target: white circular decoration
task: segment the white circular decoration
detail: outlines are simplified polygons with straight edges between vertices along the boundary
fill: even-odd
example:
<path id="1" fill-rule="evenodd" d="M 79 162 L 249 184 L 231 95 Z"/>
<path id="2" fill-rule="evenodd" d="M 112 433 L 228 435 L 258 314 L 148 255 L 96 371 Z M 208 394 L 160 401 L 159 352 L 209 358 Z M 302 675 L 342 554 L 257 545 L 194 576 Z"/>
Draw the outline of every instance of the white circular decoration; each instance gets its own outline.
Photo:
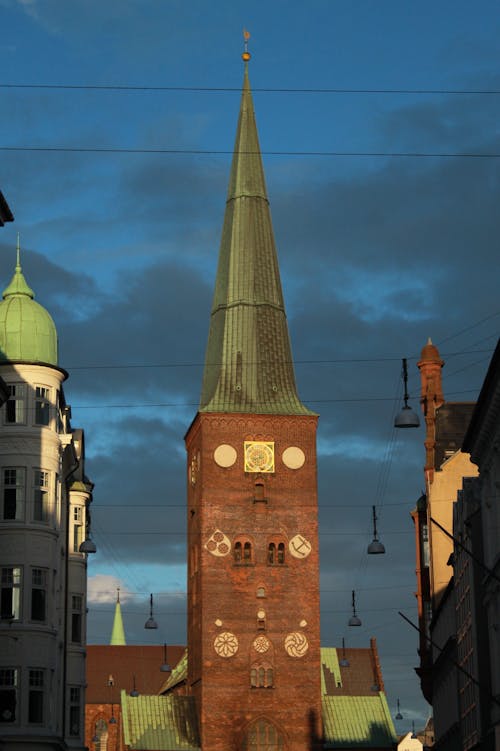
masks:
<path id="1" fill-rule="evenodd" d="M 306 558 L 310 553 L 312 549 L 312 545 L 306 538 L 299 534 L 296 534 L 289 542 L 289 550 L 292 556 L 296 558 L 301 559 Z"/>
<path id="2" fill-rule="evenodd" d="M 227 468 L 233 466 L 236 461 L 237 453 L 235 449 L 231 446 L 227 444 L 221 444 L 215 449 L 214 454 L 214 459 L 217 464 L 221 467 Z"/>
<path id="3" fill-rule="evenodd" d="M 212 555 L 219 557 L 229 555 L 231 548 L 231 544 L 229 538 L 224 533 L 217 529 L 211 536 L 204 546 Z"/>
<path id="4" fill-rule="evenodd" d="M 301 620 L 299 624 L 300 627 L 303 628 L 307 626 L 307 621 L 305 620 Z"/>
<path id="5" fill-rule="evenodd" d="M 222 621 L 220 619 L 216 619 L 215 621 L 215 625 L 219 627 L 222 626 Z"/>
<path id="6" fill-rule="evenodd" d="M 302 449 L 298 447 L 293 446 L 288 448 L 283 452 L 282 457 L 283 462 L 288 468 L 296 470 L 300 468 L 304 465 L 305 461 L 305 455 Z"/>
<path id="7" fill-rule="evenodd" d="M 284 644 L 286 652 L 293 657 L 303 657 L 308 650 L 309 646 L 306 636 L 300 632 L 292 632 L 285 637 Z"/>
<path id="8" fill-rule="evenodd" d="M 257 613 L 257 617 L 260 621 L 261 620 L 265 619 L 266 615 L 265 611 L 261 609 Z"/>
<path id="9" fill-rule="evenodd" d="M 237 637 L 232 632 L 221 632 L 214 640 L 214 649 L 217 654 L 222 657 L 230 657 L 236 654 L 239 645 Z"/>
<path id="10" fill-rule="evenodd" d="M 253 648 L 258 652 L 262 654 L 263 653 L 267 652 L 270 646 L 270 643 L 267 637 L 263 636 L 258 636 L 260 637 L 256 637 L 253 643 Z"/>

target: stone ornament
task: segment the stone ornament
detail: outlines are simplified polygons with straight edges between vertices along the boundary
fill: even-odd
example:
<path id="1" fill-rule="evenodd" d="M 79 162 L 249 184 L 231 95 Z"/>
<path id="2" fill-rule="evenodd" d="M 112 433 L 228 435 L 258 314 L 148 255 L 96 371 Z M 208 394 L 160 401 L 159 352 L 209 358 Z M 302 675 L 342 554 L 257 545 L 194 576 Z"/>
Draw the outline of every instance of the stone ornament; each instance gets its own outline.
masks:
<path id="1" fill-rule="evenodd" d="M 220 657 L 227 658 L 235 655 L 238 650 L 238 638 L 232 633 L 227 631 L 219 634 L 214 640 L 214 650 Z"/>
<path id="2" fill-rule="evenodd" d="M 285 465 L 290 469 L 296 470 L 301 468 L 305 462 L 305 454 L 301 448 L 294 446 L 286 448 L 282 455 L 282 460 Z"/>
<path id="3" fill-rule="evenodd" d="M 259 636 L 254 639 L 253 643 L 253 647 L 255 651 L 262 654 L 268 651 L 269 647 L 270 647 L 270 643 L 267 637 L 263 636 Z"/>
<path id="4" fill-rule="evenodd" d="M 307 557 L 310 553 L 312 549 L 312 545 L 306 538 L 299 534 L 296 534 L 289 542 L 289 551 L 292 556 L 298 559 L 303 559 Z"/>
<path id="5" fill-rule="evenodd" d="M 221 531 L 217 529 L 211 536 L 205 545 L 206 550 L 216 557 L 222 557 L 228 555 L 231 549 L 231 544 L 229 538 Z"/>
<path id="6" fill-rule="evenodd" d="M 284 644 L 286 652 L 289 656 L 298 658 L 302 657 L 307 653 L 309 646 L 306 636 L 301 632 L 291 632 L 285 637 Z"/>
<path id="7" fill-rule="evenodd" d="M 214 459 L 217 464 L 221 467 L 226 468 L 233 466 L 236 461 L 237 457 L 237 453 L 235 448 L 228 444 L 221 444 L 215 449 L 214 454 Z"/>

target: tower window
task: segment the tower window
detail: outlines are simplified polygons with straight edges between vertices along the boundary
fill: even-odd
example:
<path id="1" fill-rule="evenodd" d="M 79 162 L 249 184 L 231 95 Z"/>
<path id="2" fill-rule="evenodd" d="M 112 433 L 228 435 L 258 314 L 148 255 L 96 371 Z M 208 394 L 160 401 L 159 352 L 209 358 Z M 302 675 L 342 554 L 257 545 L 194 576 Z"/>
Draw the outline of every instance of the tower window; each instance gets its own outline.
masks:
<path id="1" fill-rule="evenodd" d="M 43 723 L 43 705 L 44 683 L 44 671 L 40 669 L 29 669 L 29 686 L 28 709 L 28 722 L 40 724 Z"/>
<path id="2" fill-rule="evenodd" d="M 274 540 L 269 543 L 268 548 L 268 563 L 271 565 L 283 565 L 285 562 L 285 542 L 277 540 Z"/>
<path id="3" fill-rule="evenodd" d="M 272 667 L 267 663 L 260 663 L 258 664 L 253 664 L 250 671 L 250 682 L 251 688 L 269 688 L 273 687 L 273 680 L 274 676 Z"/>
<path id="4" fill-rule="evenodd" d="M 74 737 L 80 735 L 81 711 L 81 694 L 80 687 L 69 687 L 69 735 Z"/>
<path id="5" fill-rule="evenodd" d="M 35 397 L 35 424 L 44 426 L 48 426 L 50 421 L 50 404 L 49 399 L 50 393 L 50 389 L 42 386 L 36 386 Z"/>
<path id="6" fill-rule="evenodd" d="M 21 424 L 25 422 L 25 406 L 26 388 L 24 384 L 12 384 L 8 386 L 9 397 L 6 405 L 5 418 L 5 422 L 11 424 Z"/>
<path id="7" fill-rule="evenodd" d="M 32 568 L 31 611 L 31 621 L 45 622 L 46 618 L 47 572 L 45 569 L 37 568 Z"/>
<path id="8" fill-rule="evenodd" d="M 0 723 L 14 723 L 16 720 L 18 677 L 18 670 L 15 668 L 0 668 Z"/>
<path id="9" fill-rule="evenodd" d="M 33 520 L 39 522 L 47 523 L 49 515 L 48 511 L 49 501 L 49 472 L 35 469 L 34 472 L 33 508 Z"/>
<path id="10" fill-rule="evenodd" d="M 71 595 L 71 642 L 79 644 L 82 640 L 82 607 L 83 599 L 81 595 Z"/>
<path id="11" fill-rule="evenodd" d="M 21 571 L 21 567 L 4 567 L 0 569 L 0 619 L 5 620 L 19 620 L 20 616 Z"/>
<path id="12" fill-rule="evenodd" d="M 256 594 L 257 598 L 265 598 L 266 594 L 265 593 L 265 588 L 263 587 L 258 587 L 257 592 Z"/>
<path id="13" fill-rule="evenodd" d="M 5 468 L 3 471 L 3 520 L 22 520 L 24 516 L 25 480 L 25 468 Z"/>
<path id="14" fill-rule="evenodd" d="M 233 546 L 234 554 L 234 562 L 238 564 L 244 564 L 248 565 L 253 564 L 253 546 L 251 541 L 246 538 L 240 538 L 235 541 Z"/>
<path id="15" fill-rule="evenodd" d="M 83 507 L 79 506 L 75 506 L 73 509 L 73 552 L 78 554 L 80 545 L 83 541 Z"/>

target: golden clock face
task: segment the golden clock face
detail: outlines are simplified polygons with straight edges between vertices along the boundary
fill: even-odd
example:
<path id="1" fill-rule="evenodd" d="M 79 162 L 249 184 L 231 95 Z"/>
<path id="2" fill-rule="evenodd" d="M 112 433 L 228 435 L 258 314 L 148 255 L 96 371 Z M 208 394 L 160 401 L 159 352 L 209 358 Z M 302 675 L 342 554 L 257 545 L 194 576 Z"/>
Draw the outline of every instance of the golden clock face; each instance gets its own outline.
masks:
<path id="1" fill-rule="evenodd" d="M 244 441 L 245 472 L 274 472 L 274 442 L 262 442 Z"/>

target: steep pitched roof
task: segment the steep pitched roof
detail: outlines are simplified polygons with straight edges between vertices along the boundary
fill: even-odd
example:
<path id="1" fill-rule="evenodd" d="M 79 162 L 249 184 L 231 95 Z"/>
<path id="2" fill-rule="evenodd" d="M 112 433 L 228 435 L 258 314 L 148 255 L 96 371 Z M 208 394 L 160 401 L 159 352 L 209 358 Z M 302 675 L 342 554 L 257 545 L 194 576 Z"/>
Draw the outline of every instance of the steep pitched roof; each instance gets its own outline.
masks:
<path id="1" fill-rule="evenodd" d="M 301 402 L 297 393 L 274 237 L 247 68 L 245 63 L 244 82 L 223 227 L 199 412 L 233 412 L 275 414 L 312 414 Z"/>
<path id="2" fill-rule="evenodd" d="M 123 722 L 124 742 L 131 749 L 153 751 L 199 751 L 199 740 L 194 698 L 190 697 L 173 695 L 163 696 L 147 696 L 129 697 L 126 692 L 121 691 L 121 705 Z"/>
<path id="3" fill-rule="evenodd" d="M 383 688 L 383 683 L 375 640 L 372 638 L 370 648 L 353 648 L 340 650 L 333 648 L 321 648 L 321 672 L 322 706 L 325 748 L 392 748 L 396 738 L 394 727 Z M 349 666 L 341 667 L 340 659 L 346 659 Z"/>

